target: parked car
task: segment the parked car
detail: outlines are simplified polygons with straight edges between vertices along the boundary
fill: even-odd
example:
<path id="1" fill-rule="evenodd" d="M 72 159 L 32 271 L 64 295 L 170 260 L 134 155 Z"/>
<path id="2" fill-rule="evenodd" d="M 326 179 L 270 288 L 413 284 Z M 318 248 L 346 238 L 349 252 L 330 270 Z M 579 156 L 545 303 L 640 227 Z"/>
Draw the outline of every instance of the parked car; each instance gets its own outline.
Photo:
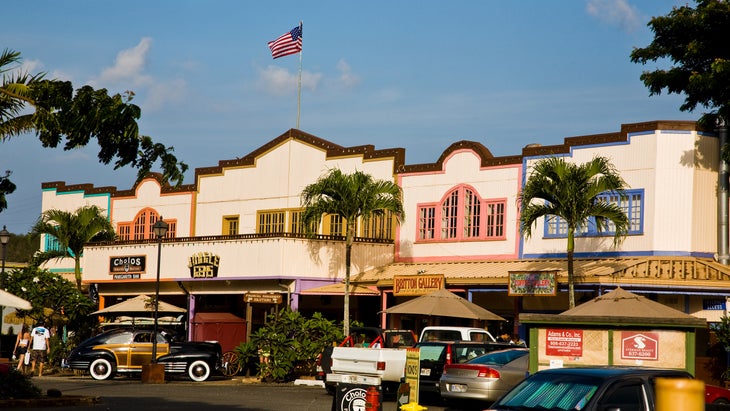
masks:
<path id="1" fill-rule="evenodd" d="M 666 369 L 625 367 L 586 367 L 584 368 L 565 368 L 549 369 L 537 372 L 521 382 L 493 404 L 489 409 L 490 411 L 505 410 L 582 410 L 586 411 L 625 410 L 654 411 L 655 407 L 655 397 L 654 383 L 656 378 L 693 378 L 686 371 Z"/>
<path id="2" fill-rule="evenodd" d="M 470 341 L 493 342 L 497 342 L 493 336 L 486 330 L 481 328 L 469 327 L 443 326 L 427 326 L 422 330 L 419 338 L 419 342 L 439 341 Z"/>
<path id="3" fill-rule="evenodd" d="M 418 342 L 415 347 L 420 349 L 420 362 L 419 391 L 425 393 L 440 393 L 439 382 L 445 366 L 450 364 L 459 363 L 463 363 L 469 360 L 492 351 L 515 347 L 507 343 L 476 342 L 474 341 L 434 341 L 430 342 Z"/>
<path id="4" fill-rule="evenodd" d="M 485 401 L 491 403 L 499 398 L 529 375 L 529 350 L 525 348 L 512 348 L 503 350 L 493 351 L 477 357 L 464 363 L 453 363 L 444 366 L 444 370 L 439 382 L 441 397 L 446 400 L 473 401 Z"/>
<path id="5" fill-rule="evenodd" d="M 117 373 L 141 373 L 142 366 L 151 362 L 153 347 L 153 330 L 145 328 L 119 328 L 104 332 L 84 341 L 71 351 L 64 362 L 64 367 L 88 371 L 92 378 L 98 380 L 112 379 Z M 193 381 L 205 381 L 220 368 L 222 354 L 221 346 L 216 342 L 177 342 L 174 335 L 168 331 L 158 329 L 156 344 L 157 363 L 164 364 L 166 373 L 186 374 Z"/>
<path id="6" fill-rule="evenodd" d="M 706 384 L 705 389 L 705 404 L 719 404 L 730 405 L 730 390 L 722 387 L 711 385 Z"/>

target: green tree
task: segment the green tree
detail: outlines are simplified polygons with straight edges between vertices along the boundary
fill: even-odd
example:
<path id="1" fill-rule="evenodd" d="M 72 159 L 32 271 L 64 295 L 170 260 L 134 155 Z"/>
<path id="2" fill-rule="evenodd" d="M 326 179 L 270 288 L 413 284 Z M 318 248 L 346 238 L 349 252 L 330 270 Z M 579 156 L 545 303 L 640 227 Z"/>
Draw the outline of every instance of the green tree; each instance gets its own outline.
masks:
<path id="1" fill-rule="evenodd" d="M 252 334 L 250 343 L 243 343 L 235 350 L 240 354 L 248 356 L 255 355 L 264 359 L 259 365 L 259 375 L 262 381 L 285 382 L 295 378 L 299 375 L 313 375 L 316 371 L 316 358 L 327 346 L 331 346 L 333 342 L 342 340 L 339 327 L 333 322 L 322 317 L 321 313 L 316 313 L 310 318 L 305 318 L 298 312 L 285 309 L 276 314 L 268 315 L 266 324 Z M 240 359 L 244 364 L 250 360 L 246 356 Z"/>
<path id="2" fill-rule="evenodd" d="M 389 213 L 400 222 L 404 217 L 401 188 L 392 181 L 376 180 L 371 176 L 365 173 L 357 171 L 351 174 L 346 174 L 338 169 L 334 169 L 303 189 L 301 196 L 304 209 L 302 217 L 304 228 L 309 234 L 316 232 L 323 215 L 337 215 L 341 217 L 345 226 L 345 239 L 346 243 L 345 266 L 344 317 L 343 323 L 344 334 L 349 336 L 350 316 L 349 298 L 350 284 L 351 258 L 352 246 L 356 232 L 358 218 L 370 219 L 376 216 L 385 216 Z"/>
<path id="3" fill-rule="evenodd" d="M 60 330 L 71 331 L 75 342 L 85 339 L 94 334 L 96 317 L 88 315 L 96 309 L 94 303 L 77 289 L 74 285 L 59 275 L 46 270 L 42 270 L 34 266 L 30 266 L 22 269 L 11 270 L 8 274 L 7 291 L 29 301 L 32 306 L 32 310 L 17 310 L 15 315 L 31 324 L 36 324 L 43 322 L 50 328 L 59 330 L 51 341 L 51 361 L 57 363 L 66 355 L 67 349 L 72 343 L 59 337 L 68 334 Z"/>
<path id="4" fill-rule="evenodd" d="M 719 0 L 697 0 L 696 9 L 687 5 L 673 8 L 669 15 L 652 18 L 648 24 L 655 36 L 649 46 L 642 48 L 634 48 L 630 56 L 632 62 L 644 64 L 649 62 L 668 61 L 672 63 L 668 69 L 657 69 L 653 71 L 644 71 L 640 77 L 652 95 L 657 95 L 666 89 L 668 93 L 686 94 L 685 102 L 679 108 L 683 111 L 693 111 L 698 105 L 710 110 L 701 117 L 700 123 L 707 127 L 714 128 L 717 118 L 724 119 L 725 123 L 730 119 L 730 50 L 727 40 L 730 35 L 730 2 Z"/>
<path id="5" fill-rule="evenodd" d="M 614 232 L 614 246 L 619 245 L 627 234 L 629 226 L 628 218 L 625 213 L 618 205 L 602 201 L 598 196 L 610 192 L 617 193 L 623 200 L 626 184 L 607 158 L 598 156 L 586 163 L 578 165 L 567 162 L 562 157 L 551 157 L 539 160 L 533 166 L 530 174 L 519 196 L 521 208 L 520 221 L 521 231 L 527 239 L 532 236 L 532 226 L 537 224 L 540 217 L 551 218 L 559 217 L 567 226 L 567 252 L 569 299 L 569 308 L 575 307 L 573 262 L 575 245 L 575 232 L 593 223 L 599 232 L 609 228 L 609 221 Z"/>
<path id="6" fill-rule="evenodd" d="M 58 248 L 47 250 L 36 255 L 34 259 L 35 265 L 49 260 L 70 257 L 74 258 L 74 271 L 77 289 L 81 290 L 81 275 L 80 262 L 85 244 L 92 241 L 112 241 L 115 237 L 114 228 L 108 219 L 103 215 L 103 211 L 95 205 L 81 207 L 74 212 L 53 209 L 45 211 L 33 228 L 33 235 L 45 234 L 54 237 L 58 242 Z"/>
<path id="7" fill-rule="evenodd" d="M 0 142 L 34 131 L 44 148 L 56 148 L 63 142 L 63 150 L 71 150 L 86 146 L 93 137 L 99 145 L 98 160 L 105 165 L 114 162 L 114 169 L 130 166 L 138 169 L 138 179 L 145 177 L 157 161 L 161 162 L 164 180 L 181 184 L 188 166 L 173 155 L 174 148 L 155 143 L 150 137 L 139 134 L 137 121 L 141 114 L 141 108 L 131 103 L 134 93 L 109 95 L 106 89 L 95 90 L 89 86 L 83 86 L 74 92 L 72 82 L 44 79 L 45 73 L 33 75 L 20 71 L 21 56 L 19 52 L 6 49 L 0 54 L 0 72 L 2 79 L 0 86 Z M 0 177 L 0 212 L 7 207 L 5 195 L 13 192 L 15 187 L 9 180 L 10 172 Z"/>

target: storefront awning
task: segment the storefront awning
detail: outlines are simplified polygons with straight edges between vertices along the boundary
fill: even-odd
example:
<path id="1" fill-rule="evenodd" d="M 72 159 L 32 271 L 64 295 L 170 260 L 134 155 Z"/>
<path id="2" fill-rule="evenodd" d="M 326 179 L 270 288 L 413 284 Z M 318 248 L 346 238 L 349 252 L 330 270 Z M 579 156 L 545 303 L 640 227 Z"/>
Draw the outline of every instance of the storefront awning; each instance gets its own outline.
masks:
<path id="1" fill-rule="evenodd" d="M 664 287 L 671 288 L 713 290 L 721 291 L 730 287 L 730 268 L 713 260 L 693 257 L 623 257 L 599 259 L 574 259 L 574 265 L 576 284 L 613 285 L 623 284 L 638 287 Z M 394 276 L 432 275 L 439 274 L 444 275 L 447 286 L 507 286 L 509 279 L 509 273 L 530 272 L 555 272 L 559 283 L 567 283 L 567 261 L 563 259 L 537 259 L 531 260 L 424 262 L 394 263 L 363 272 L 352 277 L 352 281 L 358 285 L 375 286 L 381 289 L 392 288 Z"/>
<path id="2" fill-rule="evenodd" d="M 345 285 L 342 283 L 337 283 L 335 284 L 330 284 L 305 290 L 301 291 L 301 294 L 308 295 L 344 295 Z M 375 296 L 380 295 L 380 292 L 376 289 L 365 286 L 357 285 L 350 283 L 350 295 L 369 296 Z"/>

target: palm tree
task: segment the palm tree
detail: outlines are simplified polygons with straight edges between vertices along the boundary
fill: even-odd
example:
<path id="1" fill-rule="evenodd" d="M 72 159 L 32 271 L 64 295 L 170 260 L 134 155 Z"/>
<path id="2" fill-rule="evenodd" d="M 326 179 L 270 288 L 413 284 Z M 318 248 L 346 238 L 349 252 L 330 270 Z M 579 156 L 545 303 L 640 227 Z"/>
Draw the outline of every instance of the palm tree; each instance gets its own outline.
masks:
<path id="1" fill-rule="evenodd" d="M 304 210 L 302 214 L 302 222 L 305 232 L 311 234 L 315 233 L 323 216 L 327 214 L 332 215 L 339 215 L 345 222 L 345 237 L 346 241 L 345 268 L 344 317 L 343 324 L 344 334 L 349 336 L 349 305 L 351 252 L 356 230 L 358 218 L 369 219 L 376 216 L 384 216 L 389 212 L 400 222 L 404 217 L 402 198 L 402 192 L 399 186 L 392 181 L 374 180 L 372 176 L 362 172 L 357 171 L 351 174 L 344 174 L 340 169 L 333 169 L 313 183 L 305 187 L 301 194 Z"/>
<path id="2" fill-rule="evenodd" d="M 38 265 L 46 261 L 68 257 L 73 257 L 75 263 L 74 270 L 77 288 L 81 291 L 81 275 L 80 262 L 85 244 L 92 241 L 110 241 L 116 237 L 112 224 L 103 214 L 103 210 L 94 205 L 82 206 L 74 212 L 53 209 L 45 211 L 32 230 L 33 234 L 45 234 L 54 237 L 58 242 L 58 247 L 38 254 L 34 257 L 34 263 Z"/>
<path id="3" fill-rule="evenodd" d="M 555 157 L 546 158 L 536 162 L 519 196 L 521 205 L 520 228 L 526 239 L 532 235 L 532 228 L 540 217 L 559 218 L 567 225 L 567 248 L 569 308 L 575 307 L 573 262 L 575 231 L 586 228 L 589 223 L 594 224 L 597 231 L 606 230 L 611 222 L 614 231 L 613 246 L 618 246 L 627 234 L 629 227 L 628 217 L 618 204 L 606 202 L 599 197 L 601 194 L 614 193 L 625 199 L 626 184 L 606 157 L 597 156 L 587 163 L 579 165 L 566 162 L 563 158 Z"/>

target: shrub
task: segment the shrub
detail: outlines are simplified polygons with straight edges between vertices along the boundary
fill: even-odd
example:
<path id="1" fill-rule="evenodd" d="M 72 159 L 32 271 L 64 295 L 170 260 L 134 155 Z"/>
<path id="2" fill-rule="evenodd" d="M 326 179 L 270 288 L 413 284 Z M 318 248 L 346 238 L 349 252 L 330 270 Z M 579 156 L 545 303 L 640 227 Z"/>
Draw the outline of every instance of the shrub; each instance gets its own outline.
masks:
<path id="1" fill-rule="evenodd" d="M 0 372 L 0 399 L 4 400 L 11 399 L 26 399 L 39 398 L 41 395 L 41 389 L 32 384 L 30 378 L 17 371 L 14 367 L 10 367 L 7 372 Z"/>

